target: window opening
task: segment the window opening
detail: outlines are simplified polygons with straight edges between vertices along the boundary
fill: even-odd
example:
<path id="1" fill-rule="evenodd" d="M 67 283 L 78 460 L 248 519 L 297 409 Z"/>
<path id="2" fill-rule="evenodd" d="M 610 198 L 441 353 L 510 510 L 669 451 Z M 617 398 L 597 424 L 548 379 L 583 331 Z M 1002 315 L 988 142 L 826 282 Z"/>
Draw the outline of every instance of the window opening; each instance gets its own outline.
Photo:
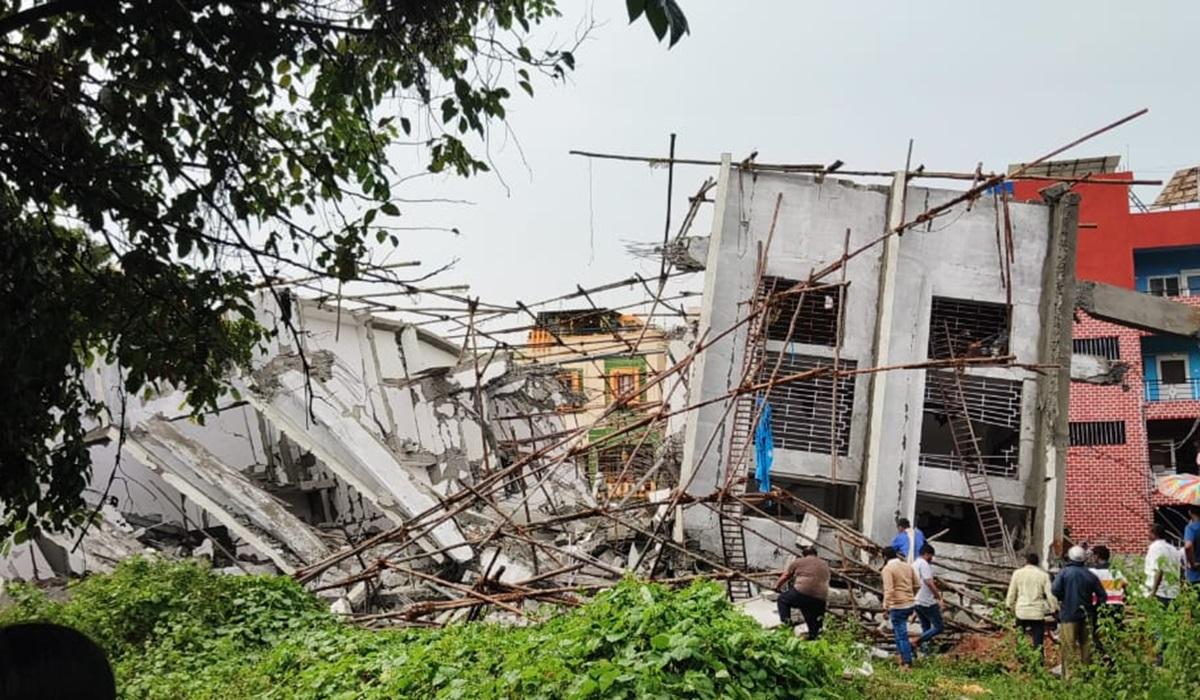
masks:
<path id="1" fill-rule="evenodd" d="M 984 472 L 996 476 L 1017 478 L 1019 470 L 1019 445 L 1021 418 L 1021 381 L 1010 380 L 964 374 L 960 377 L 967 416 L 977 441 Z M 946 371 L 928 371 L 926 377 L 919 463 L 922 467 L 960 469 L 964 466 L 956 453 L 952 430 L 943 401 L 943 395 L 954 396 L 954 373 Z"/>
<path id="2" fill-rule="evenodd" d="M 839 344 L 838 325 L 843 288 L 837 287 L 791 294 L 776 299 L 767 312 L 766 333 L 768 339 L 773 340 L 834 347 Z M 781 294 L 800 283 L 795 280 L 779 277 L 763 277 L 760 288 L 760 295 Z"/>
<path id="3" fill-rule="evenodd" d="M 981 357 L 1006 355 L 1009 351 L 1009 310 L 1006 304 L 939 297 L 932 298 L 929 333 L 928 356 L 932 359 L 946 359 L 952 357 Z"/>

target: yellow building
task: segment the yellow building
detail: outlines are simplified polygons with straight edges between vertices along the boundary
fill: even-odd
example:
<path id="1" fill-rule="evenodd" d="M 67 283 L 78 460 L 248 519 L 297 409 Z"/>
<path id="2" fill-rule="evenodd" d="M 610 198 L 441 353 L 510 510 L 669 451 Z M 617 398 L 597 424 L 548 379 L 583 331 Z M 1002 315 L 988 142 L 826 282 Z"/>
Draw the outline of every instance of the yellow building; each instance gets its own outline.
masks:
<path id="1" fill-rule="evenodd" d="M 575 400 L 558 407 L 561 412 L 571 415 L 575 427 L 588 427 L 588 442 L 592 447 L 589 462 L 592 473 L 604 482 L 611 495 L 625 495 L 651 466 L 663 439 L 661 430 L 630 431 L 610 439 L 605 438 L 635 420 L 661 407 L 663 386 L 650 381 L 668 366 L 668 340 L 663 331 L 637 317 L 608 310 L 582 309 L 538 313 L 536 325 L 529 333 L 526 359 L 531 362 L 558 366 L 563 384 L 573 391 Z M 672 474 L 660 470 L 639 491 L 645 492 L 673 478 Z M 617 398 L 631 394 L 636 396 L 606 418 L 605 413 Z"/>

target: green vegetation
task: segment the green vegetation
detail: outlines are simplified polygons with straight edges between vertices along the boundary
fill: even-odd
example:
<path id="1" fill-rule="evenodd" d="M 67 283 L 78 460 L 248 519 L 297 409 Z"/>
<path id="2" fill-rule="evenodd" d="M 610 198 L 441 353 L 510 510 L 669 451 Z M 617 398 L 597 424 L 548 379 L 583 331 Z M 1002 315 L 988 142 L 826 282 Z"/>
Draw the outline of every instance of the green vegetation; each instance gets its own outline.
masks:
<path id="1" fill-rule="evenodd" d="M 1102 618 L 1100 631 L 1105 653 L 1100 654 L 1093 644 L 1092 665 L 1071 671 L 1067 681 L 1049 672 L 1048 667 L 1058 663 L 1058 650 L 1052 650 L 1050 663 L 1044 663 L 1023 636 L 999 635 L 945 656 L 918 661 L 913 672 L 901 672 L 894 664 L 876 663 L 876 676 L 860 684 L 859 691 L 868 698 L 892 700 L 981 697 L 1003 700 L 1022 700 L 1047 697 L 1182 700 L 1200 697 L 1200 631 L 1194 624 L 1200 605 L 1200 589 L 1186 586 L 1170 609 L 1137 593 L 1135 585 L 1127 597 L 1128 607 L 1120 625 Z M 1162 665 L 1155 664 L 1156 653 L 1162 652 Z"/>
<path id="2" fill-rule="evenodd" d="M 1154 601 L 1132 597 L 1123 629 L 1105 625 L 1110 661 L 1093 665 L 1066 682 L 1051 674 L 1025 643 L 1005 634 L 981 638 L 946 655 L 919 660 L 913 672 L 900 671 L 892 661 L 874 659 L 874 675 L 844 681 L 841 671 L 859 667 L 867 655 L 845 626 L 832 619 L 827 638 L 815 643 L 802 642 L 787 630 L 764 630 L 729 604 L 717 583 L 698 583 L 679 591 L 628 580 L 580 608 L 525 627 L 473 623 L 441 629 L 368 630 L 343 623 L 289 578 L 220 576 L 195 563 L 136 559 L 123 563 L 114 574 L 91 577 L 74 585 L 66 602 L 54 602 L 27 585 L 9 587 L 13 604 L 0 612 L 0 625 L 24 620 L 49 620 L 79 628 L 109 651 L 124 698 L 221 698 L 310 698 L 340 700 L 398 698 L 859 698 L 884 700 L 986 698 L 1021 700 L 1050 697 L 1179 700 L 1200 697 L 1200 636 L 1190 611 L 1200 610 L 1199 591 L 1191 588 L 1172 611 Z M 1160 637 L 1163 641 L 1163 666 L 1153 664 Z"/>
<path id="3" fill-rule="evenodd" d="M 361 698 L 758 698 L 843 697 L 836 689 L 837 655 L 829 643 L 804 644 L 786 630 L 766 631 L 727 604 L 721 586 L 705 582 L 678 591 L 628 580 L 579 609 L 527 627 L 472 624 L 436 630 L 371 631 L 344 624 L 289 579 L 277 577 L 234 577 L 213 575 L 199 565 L 135 559 L 124 563 L 111 575 L 91 577 L 74 586 L 67 602 L 52 602 L 31 588 L 10 589 L 16 603 L 0 613 L 0 623 L 34 619 L 53 620 L 82 630 L 109 651 L 124 698 L 326 698 L 342 700 Z"/>

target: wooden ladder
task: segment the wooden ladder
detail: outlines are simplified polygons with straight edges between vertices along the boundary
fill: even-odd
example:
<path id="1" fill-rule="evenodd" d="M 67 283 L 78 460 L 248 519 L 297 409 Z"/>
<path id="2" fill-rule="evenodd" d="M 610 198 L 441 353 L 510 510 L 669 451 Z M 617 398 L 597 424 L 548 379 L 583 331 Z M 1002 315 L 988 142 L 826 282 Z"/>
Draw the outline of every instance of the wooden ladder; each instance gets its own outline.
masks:
<path id="1" fill-rule="evenodd" d="M 722 495 L 718 503 L 719 526 L 725 566 L 734 571 L 745 572 L 748 568 L 743 521 L 745 508 L 738 498 L 746 493 L 747 484 L 753 477 L 755 466 L 754 432 L 759 414 L 756 394 L 746 393 L 735 398 L 732 427 L 726 445 L 726 476 Z M 768 310 L 764 309 L 749 322 L 743 357 L 741 377 L 751 383 L 757 382 L 765 350 L 765 331 L 767 324 Z M 744 579 L 730 577 L 726 583 L 731 600 L 742 600 L 750 597 L 752 593 L 750 582 Z M 755 298 L 759 304 L 764 302 L 756 285 Z"/>
<path id="2" fill-rule="evenodd" d="M 982 458 L 978 440 L 969 417 L 961 380 L 963 370 L 957 367 L 953 372 L 953 382 L 937 381 L 944 409 L 951 431 L 955 454 L 959 457 L 959 468 L 964 477 L 990 559 L 998 563 L 998 557 L 1005 563 L 1015 562 L 1015 555 L 1009 533 L 1005 527 L 991 489 Z"/>

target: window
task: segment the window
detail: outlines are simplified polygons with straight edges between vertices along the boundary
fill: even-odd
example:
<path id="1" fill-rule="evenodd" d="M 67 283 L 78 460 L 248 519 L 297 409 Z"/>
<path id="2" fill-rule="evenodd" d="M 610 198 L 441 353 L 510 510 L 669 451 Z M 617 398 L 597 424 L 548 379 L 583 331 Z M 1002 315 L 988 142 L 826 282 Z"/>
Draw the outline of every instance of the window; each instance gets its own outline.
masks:
<path id="1" fill-rule="evenodd" d="M 834 379 L 827 374 L 774 386 L 766 392 L 766 399 L 772 407 L 772 423 L 773 443 L 776 448 L 828 454 L 833 451 L 843 456 L 848 454 L 852 411 L 854 403 L 854 382 L 852 377 L 837 378 L 837 400 L 834 406 Z M 757 379 L 761 382 L 769 380 L 778 362 L 779 366 L 776 378 L 831 366 L 832 361 L 828 358 L 767 351 Z M 842 360 L 838 366 L 846 371 L 858 367 L 855 361 Z"/>
<path id="2" fill-rule="evenodd" d="M 1157 355 L 1156 360 L 1158 372 L 1158 385 L 1149 387 L 1152 400 L 1189 400 L 1193 398 L 1193 394 L 1188 375 L 1188 359 L 1186 355 L 1179 354 Z"/>
<path id="3" fill-rule="evenodd" d="M 949 415 L 961 416 L 964 410 L 970 422 L 971 434 L 975 436 L 981 466 L 987 474 L 1011 478 L 1018 477 L 1022 382 L 1018 381 L 963 374 L 957 381 L 962 385 L 963 406 L 946 408 L 945 402 L 956 400 L 955 373 L 945 371 L 928 371 L 926 379 L 919 460 L 920 467 L 961 469 L 965 466 L 962 461 Z M 964 451 L 969 449 L 969 437 L 965 437 Z M 964 443 L 964 437 L 961 429 L 957 442 Z"/>
<path id="4" fill-rule="evenodd" d="M 843 287 L 799 292 L 776 298 L 767 312 L 766 333 L 767 339 L 832 347 L 839 344 L 838 325 Z M 778 277 L 763 277 L 759 294 L 781 294 L 796 286 L 799 281 Z"/>
<path id="5" fill-rule="evenodd" d="M 609 400 L 614 400 L 633 393 L 641 386 L 642 369 L 635 366 L 624 366 L 620 367 L 611 367 L 607 369 L 607 392 Z M 637 403 L 642 397 L 634 396 L 628 400 L 629 404 Z"/>
<path id="6" fill-rule="evenodd" d="M 615 387 L 615 394 L 621 396 L 632 392 L 636 390 L 638 383 L 638 376 L 636 371 L 626 370 L 622 370 L 614 373 Z"/>
<path id="7" fill-rule="evenodd" d="M 1009 351 L 1009 309 L 1006 304 L 939 297 L 932 298 L 929 333 L 928 354 L 929 359 L 945 359 L 953 357 L 978 357 L 1007 355 Z"/>
<path id="8" fill-rule="evenodd" d="M 1163 384 L 1186 384 L 1188 379 L 1187 372 L 1187 359 L 1185 356 L 1169 355 L 1164 355 L 1157 358 L 1160 379 Z"/>
<path id="9" fill-rule="evenodd" d="M 578 369 L 564 369 L 557 373 L 557 377 L 565 390 L 562 402 L 559 407 L 560 411 L 568 412 L 580 409 L 588 402 L 583 390 L 583 371 Z"/>
<path id="10" fill-rule="evenodd" d="M 1099 421 L 1097 422 L 1069 422 L 1069 445 L 1074 446 L 1097 445 L 1111 445 L 1122 444 L 1126 442 L 1124 421 Z"/>
<path id="11" fill-rule="evenodd" d="M 1114 336 L 1082 339 L 1078 338 L 1073 340 L 1073 350 L 1075 354 L 1099 356 L 1111 360 L 1120 360 L 1118 337 Z"/>
<path id="12" fill-rule="evenodd" d="M 1172 275 L 1170 276 L 1156 276 L 1148 277 L 1148 290 L 1150 294 L 1158 296 L 1175 297 L 1180 295 L 1180 276 Z"/>
<path id="13" fill-rule="evenodd" d="M 1200 270 L 1192 269 L 1181 271 L 1180 276 L 1182 280 L 1182 293 L 1186 296 L 1195 296 L 1200 295 Z"/>

